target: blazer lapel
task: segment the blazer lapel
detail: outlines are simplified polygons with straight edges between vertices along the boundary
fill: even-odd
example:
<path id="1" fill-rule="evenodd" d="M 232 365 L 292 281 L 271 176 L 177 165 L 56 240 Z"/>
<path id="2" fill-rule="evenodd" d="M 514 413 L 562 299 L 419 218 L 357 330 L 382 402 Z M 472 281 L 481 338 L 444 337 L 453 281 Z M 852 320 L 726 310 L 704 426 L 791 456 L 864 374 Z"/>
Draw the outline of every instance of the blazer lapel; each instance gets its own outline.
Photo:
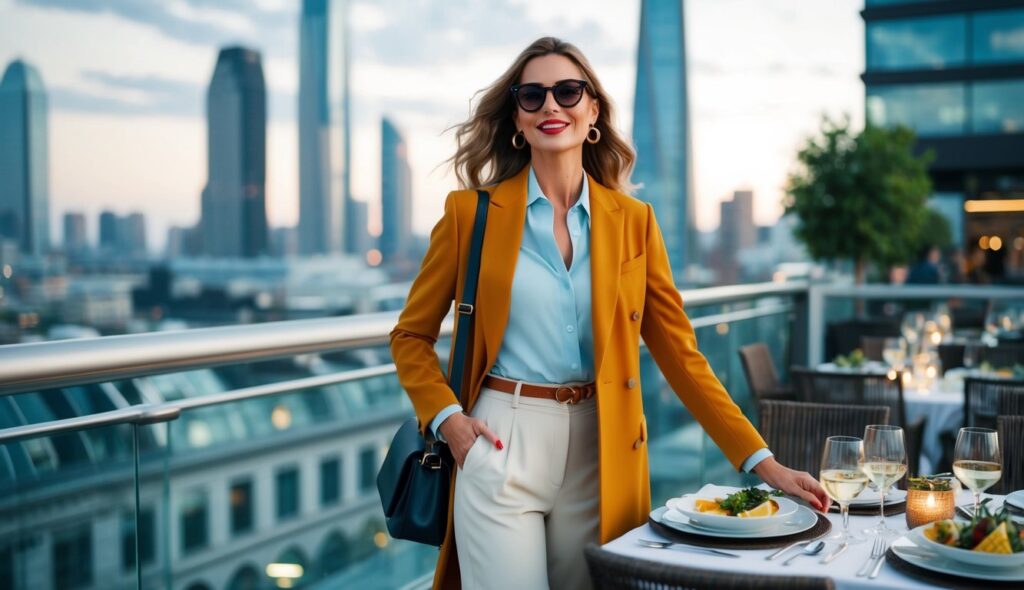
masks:
<path id="1" fill-rule="evenodd" d="M 623 218 L 622 211 L 609 190 L 592 179 L 588 175 L 591 203 L 591 275 L 595 378 L 599 377 L 603 356 L 608 347 L 608 341 L 616 303 L 619 285 Z"/>
<path id="2" fill-rule="evenodd" d="M 498 184 L 492 192 L 483 245 L 477 307 L 478 320 L 482 325 L 488 371 L 496 359 L 507 323 L 510 309 L 512 284 L 525 224 L 525 214 L 529 166 L 516 175 Z"/>

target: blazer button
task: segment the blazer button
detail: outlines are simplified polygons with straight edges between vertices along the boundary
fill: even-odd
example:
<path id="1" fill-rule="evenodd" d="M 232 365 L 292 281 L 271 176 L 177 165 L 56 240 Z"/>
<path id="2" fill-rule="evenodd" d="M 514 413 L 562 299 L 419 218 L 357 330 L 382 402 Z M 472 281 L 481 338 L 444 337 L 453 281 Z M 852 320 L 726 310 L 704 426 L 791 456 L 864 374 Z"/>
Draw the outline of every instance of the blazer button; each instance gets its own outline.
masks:
<path id="1" fill-rule="evenodd" d="M 626 385 L 627 388 L 630 389 L 634 388 L 636 385 L 636 379 L 631 377 L 627 380 Z"/>
<path id="2" fill-rule="evenodd" d="M 641 438 L 637 438 L 634 443 L 633 446 L 634 449 L 640 449 L 643 443 L 643 439 Z"/>
<path id="3" fill-rule="evenodd" d="M 640 313 L 637 311 L 633 311 L 631 315 L 631 319 L 632 321 L 636 321 L 640 319 Z"/>

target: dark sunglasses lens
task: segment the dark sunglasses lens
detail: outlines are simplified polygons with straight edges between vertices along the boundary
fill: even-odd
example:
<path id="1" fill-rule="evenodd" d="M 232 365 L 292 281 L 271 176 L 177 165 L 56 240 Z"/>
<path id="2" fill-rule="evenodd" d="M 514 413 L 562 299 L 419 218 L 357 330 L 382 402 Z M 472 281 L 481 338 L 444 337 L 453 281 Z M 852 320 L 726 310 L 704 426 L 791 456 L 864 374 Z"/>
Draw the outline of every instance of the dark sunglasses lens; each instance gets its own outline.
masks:
<path id="1" fill-rule="evenodd" d="M 556 100 L 562 107 L 569 107 L 573 106 L 579 102 L 582 96 L 583 90 L 583 86 L 575 82 L 563 83 L 556 86 L 554 90 Z"/>
<path id="2" fill-rule="evenodd" d="M 534 111 L 540 108 L 543 104 L 546 96 L 546 92 L 543 88 L 536 86 L 523 86 L 518 89 L 517 96 L 520 106 L 527 111 Z"/>

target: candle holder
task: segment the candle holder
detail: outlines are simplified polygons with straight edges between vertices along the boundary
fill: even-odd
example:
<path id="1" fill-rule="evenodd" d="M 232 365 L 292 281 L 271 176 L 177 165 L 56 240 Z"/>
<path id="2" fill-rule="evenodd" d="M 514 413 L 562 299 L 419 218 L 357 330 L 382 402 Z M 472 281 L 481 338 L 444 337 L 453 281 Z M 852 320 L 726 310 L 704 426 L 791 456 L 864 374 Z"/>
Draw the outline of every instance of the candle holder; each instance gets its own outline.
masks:
<path id="1" fill-rule="evenodd" d="M 946 476 L 951 474 L 942 474 L 933 476 L 909 478 L 905 512 L 907 525 L 909 529 L 940 520 L 952 519 L 955 514 L 956 487 L 953 479 Z"/>

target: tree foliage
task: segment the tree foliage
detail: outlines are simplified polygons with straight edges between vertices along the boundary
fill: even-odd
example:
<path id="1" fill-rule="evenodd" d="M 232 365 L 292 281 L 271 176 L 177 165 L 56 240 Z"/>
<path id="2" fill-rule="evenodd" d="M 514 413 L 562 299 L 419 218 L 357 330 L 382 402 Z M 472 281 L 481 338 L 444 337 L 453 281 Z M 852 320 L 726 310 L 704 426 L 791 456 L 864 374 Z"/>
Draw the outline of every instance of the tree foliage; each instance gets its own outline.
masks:
<path id="1" fill-rule="evenodd" d="M 926 169 L 932 155 L 915 156 L 912 150 L 915 139 L 913 131 L 905 127 L 887 128 L 868 126 L 860 133 L 851 132 L 848 117 L 838 122 L 824 117 L 819 137 L 811 137 L 797 155 L 799 167 L 788 179 L 787 194 L 784 202 L 786 213 L 796 215 L 799 220 L 794 235 L 805 244 L 811 256 L 820 260 L 852 259 L 856 264 L 858 282 L 862 282 L 866 263 L 873 263 L 884 266 L 903 264 L 913 259 L 927 230 L 928 209 L 925 204 L 932 187 Z"/>

